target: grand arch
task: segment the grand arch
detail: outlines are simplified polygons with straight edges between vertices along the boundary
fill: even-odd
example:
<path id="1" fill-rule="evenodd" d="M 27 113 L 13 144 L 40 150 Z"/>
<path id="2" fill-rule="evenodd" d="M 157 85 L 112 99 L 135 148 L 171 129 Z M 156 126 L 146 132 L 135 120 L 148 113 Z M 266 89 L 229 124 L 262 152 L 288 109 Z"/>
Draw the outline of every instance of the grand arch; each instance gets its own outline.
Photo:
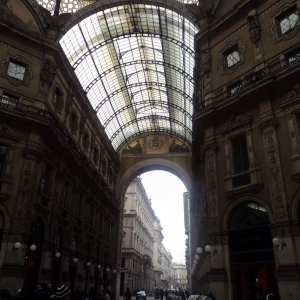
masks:
<path id="1" fill-rule="evenodd" d="M 159 157 L 154 157 L 150 154 L 145 154 L 141 156 L 122 156 L 122 166 L 117 183 L 116 188 L 116 194 L 118 199 L 122 199 L 127 188 L 131 181 L 136 177 L 145 172 L 155 170 L 162 170 L 167 171 L 175 175 L 180 178 L 185 185 L 188 191 L 190 191 L 191 183 L 191 174 L 190 159 L 190 155 L 183 154 L 179 154 L 176 156 L 171 156 L 169 153 L 159 154 Z M 168 138 L 168 136 L 159 135 L 163 138 Z M 150 136 L 145 136 L 145 140 L 148 137 Z"/>

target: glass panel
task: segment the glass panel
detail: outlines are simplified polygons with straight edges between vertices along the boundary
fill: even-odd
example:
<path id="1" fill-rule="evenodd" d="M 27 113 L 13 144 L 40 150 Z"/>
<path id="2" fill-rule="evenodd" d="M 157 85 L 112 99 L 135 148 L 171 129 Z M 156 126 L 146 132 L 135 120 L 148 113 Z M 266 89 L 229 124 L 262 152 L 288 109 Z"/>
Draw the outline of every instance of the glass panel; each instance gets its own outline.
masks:
<path id="1" fill-rule="evenodd" d="M 293 11 L 289 14 L 284 17 L 285 18 L 280 19 L 279 23 L 280 25 L 281 34 L 284 34 L 299 25 L 299 18 L 298 11 L 296 10 L 294 11 Z"/>
<path id="2" fill-rule="evenodd" d="M 162 7 L 140 4 L 132 4 L 109 8 L 88 17 L 68 31 L 61 39 L 60 43 L 87 95 L 115 149 L 118 150 L 127 140 L 144 132 L 159 131 L 174 133 L 186 141 L 191 143 L 191 134 L 193 109 L 192 100 L 194 89 L 193 73 L 194 63 L 194 36 L 197 32 L 196 27 L 175 12 Z"/>
<path id="3" fill-rule="evenodd" d="M 16 79 L 20 80 L 24 80 L 25 75 L 26 67 L 16 62 L 10 61 L 8 65 L 7 74 L 8 75 Z"/>
<path id="4" fill-rule="evenodd" d="M 235 50 L 233 51 L 226 56 L 227 64 L 227 66 L 228 68 L 234 65 L 240 61 L 240 57 L 239 54 L 237 50 Z"/>

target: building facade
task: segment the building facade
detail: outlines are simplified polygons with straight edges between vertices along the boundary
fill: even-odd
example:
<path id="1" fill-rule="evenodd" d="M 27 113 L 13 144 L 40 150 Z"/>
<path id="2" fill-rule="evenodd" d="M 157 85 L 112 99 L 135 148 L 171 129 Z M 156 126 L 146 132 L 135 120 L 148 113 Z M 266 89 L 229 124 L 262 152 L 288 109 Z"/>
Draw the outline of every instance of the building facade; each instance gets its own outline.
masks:
<path id="1" fill-rule="evenodd" d="M 181 286 L 184 290 L 188 289 L 188 274 L 187 269 L 185 264 L 179 264 L 174 262 L 173 264 L 172 262 L 171 277 L 171 289 L 178 290 Z"/>
<path id="2" fill-rule="evenodd" d="M 108 287 L 114 289 L 118 267 L 119 229 L 120 204 L 113 193 L 120 162 L 107 138 L 103 129 L 72 70 L 67 64 L 59 45 L 52 42 L 51 37 L 47 37 L 28 1 L 5 1 L 0 4 L 1 15 L 0 20 L 2 29 L 12 24 L 11 31 L 5 33 L 1 30 L 0 36 L 1 44 L 0 59 L 1 63 L 0 92 L 0 213 L 0 289 L 7 289 L 15 296 L 19 287 L 35 288 L 39 282 L 51 283 L 54 288 L 65 283 L 73 289 L 80 284 L 87 291 L 93 286 L 97 292 Z"/>
<path id="3" fill-rule="evenodd" d="M 133 291 L 143 289 L 147 291 L 152 291 L 153 287 L 153 280 L 154 276 L 153 272 L 154 242 L 154 225 L 157 219 L 157 218 L 152 208 L 150 199 L 148 197 L 142 183 L 141 178 L 135 178 L 128 188 L 125 196 L 123 222 L 122 256 L 121 277 L 120 288 L 120 292 L 122 295 L 128 286 Z"/>
<path id="4" fill-rule="evenodd" d="M 194 182 L 191 199 L 191 256 L 195 261 L 191 262 L 192 274 L 193 292 L 204 293 L 210 288 L 217 299 L 255 299 L 257 280 L 261 286 L 262 296 L 274 291 L 281 299 L 296 299 L 300 298 L 299 247 L 300 234 L 299 227 L 300 208 L 299 199 L 299 108 L 299 76 L 300 64 L 299 1 L 222 1 L 215 1 L 216 6 L 211 6 L 209 1 L 201 1 L 198 12 L 199 24 L 202 28 L 195 38 L 196 55 L 198 59 L 196 63 L 195 76 L 196 83 L 195 96 L 193 166 Z"/>

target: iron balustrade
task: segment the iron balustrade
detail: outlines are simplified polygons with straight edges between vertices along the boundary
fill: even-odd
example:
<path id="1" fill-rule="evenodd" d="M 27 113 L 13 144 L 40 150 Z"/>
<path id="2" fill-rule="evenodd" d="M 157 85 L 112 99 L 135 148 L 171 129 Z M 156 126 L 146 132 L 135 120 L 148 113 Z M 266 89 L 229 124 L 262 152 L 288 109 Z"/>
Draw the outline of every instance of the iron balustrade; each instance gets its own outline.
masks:
<path id="1" fill-rule="evenodd" d="M 271 65 L 265 67 L 253 73 L 242 79 L 238 82 L 230 89 L 230 87 L 225 91 L 215 96 L 209 98 L 196 105 L 195 110 L 195 114 L 206 109 L 213 107 L 222 102 L 236 95 L 242 91 L 246 88 L 266 78 L 273 76 L 290 67 L 300 62 L 300 55 L 296 55 L 293 57 L 285 58 Z"/>
<path id="2" fill-rule="evenodd" d="M 92 173 L 94 178 L 106 193 L 115 206 L 115 207 L 120 208 L 119 202 L 115 199 L 113 193 L 105 182 L 101 178 L 98 172 L 94 168 L 84 154 L 83 154 L 78 146 L 69 135 L 67 131 L 61 126 L 59 122 L 54 115 L 54 114 L 49 111 L 30 105 L 28 105 L 18 102 L 14 99 L 10 99 L 6 97 L 0 96 L 0 106 L 7 109 L 22 113 L 28 114 L 41 119 L 45 120 L 49 122 L 56 128 L 60 135 L 63 139 L 72 149 L 77 157 L 84 163 L 88 170 L 88 171 Z"/>

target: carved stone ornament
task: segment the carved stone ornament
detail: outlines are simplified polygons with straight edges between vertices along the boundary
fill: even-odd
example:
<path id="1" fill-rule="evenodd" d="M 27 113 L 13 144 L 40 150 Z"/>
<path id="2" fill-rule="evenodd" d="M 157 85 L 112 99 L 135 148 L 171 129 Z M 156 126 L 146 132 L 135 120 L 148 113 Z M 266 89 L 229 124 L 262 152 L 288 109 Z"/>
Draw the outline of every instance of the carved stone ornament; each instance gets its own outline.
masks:
<path id="1" fill-rule="evenodd" d="M 250 38 L 253 44 L 254 43 L 257 47 L 257 43 L 261 40 L 261 30 L 259 22 L 257 18 L 257 16 L 249 15 L 247 19 L 248 19 L 249 28 Z"/>
<path id="2" fill-rule="evenodd" d="M 46 97 L 48 97 L 50 88 L 52 87 L 54 80 L 56 72 L 56 66 L 49 60 L 44 60 L 42 69 L 40 75 L 40 80 L 39 93 Z"/>
<path id="3" fill-rule="evenodd" d="M 18 141 L 22 138 L 14 132 L 15 131 L 8 127 L 9 126 L 5 123 L 1 123 L 0 126 L 0 136 L 6 138 L 10 139 L 8 140 L 13 140 Z"/>
<path id="4" fill-rule="evenodd" d="M 45 8 L 41 5 L 39 5 L 39 9 L 47 25 L 47 28 L 45 29 L 46 37 L 51 40 L 55 40 L 58 34 L 59 30 L 67 21 L 71 16 L 71 13 L 64 13 L 60 15 L 56 16 L 54 15 L 52 16 L 50 12 Z"/>
<path id="5" fill-rule="evenodd" d="M 275 118 L 272 118 L 265 120 L 259 123 L 258 129 L 262 132 L 265 129 L 263 128 L 272 127 L 276 127 L 278 124 L 278 120 Z"/>
<path id="6" fill-rule="evenodd" d="M 189 4 L 185 4 L 185 5 L 189 12 L 191 12 L 194 16 L 196 20 L 197 23 L 201 29 L 204 29 L 208 27 L 209 23 L 209 14 L 213 6 L 214 1 L 213 0 L 209 0 L 204 3 L 200 3 L 198 0 L 198 3 Z"/>
<path id="7" fill-rule="evenodd" d="M 208 49 L 206 50 L 202 50 L 200 56 L 200 76 L 204 76 L 206 73 L 211 71 L 211 64 L 212 66 L 211 59 L 211 55 L 209 50 Z"/>
<path id="8" fill-rule="evenodd" d="M 238 127 L 244 126 L 246 125 L 250 125 L 252 121 L 252 116 L 240 115 L 236 115 L 232 114 L 230 117 L 230 119 L 226 121 L 225 125 L 220 131 L 221 134 L 224 134 L 230 131 L 234 130 Z"/>
<path id="9" fill-rule="evenodd" d="M 293 90 L 290 91 L 287 96 L 285 100 L 279 103 L 282 108 L 293 105 L 297 103 L 298 105 L 300 98 L 300 83 L 296 83 L 294 86 Z"/>

